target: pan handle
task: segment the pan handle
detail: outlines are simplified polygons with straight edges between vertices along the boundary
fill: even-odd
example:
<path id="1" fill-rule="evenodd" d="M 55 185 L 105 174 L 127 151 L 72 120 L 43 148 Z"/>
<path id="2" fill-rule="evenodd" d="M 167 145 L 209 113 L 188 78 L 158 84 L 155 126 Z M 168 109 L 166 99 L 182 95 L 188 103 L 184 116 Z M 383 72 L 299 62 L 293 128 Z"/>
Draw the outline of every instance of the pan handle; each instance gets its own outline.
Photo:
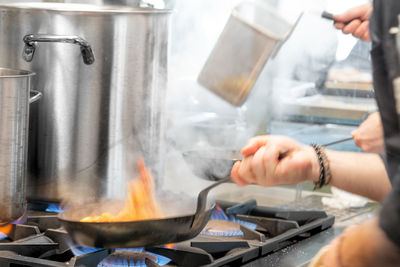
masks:
<path id="1" fill-rule="evenodd" d="M 203 222 L 203 216 L 200 215 L 205 211 L 205 210 L 207 202 L 207 197 L 210 190 L 219 185 L 223 183 L 231 182 L 231 178 L 230 176 L 216 182 L 205 188 L 203 190 L 199 192 L 197 200 L 197 206 L 195 216 L 192 224 L 192 228 L 196 228 L 201 226 Z"/>

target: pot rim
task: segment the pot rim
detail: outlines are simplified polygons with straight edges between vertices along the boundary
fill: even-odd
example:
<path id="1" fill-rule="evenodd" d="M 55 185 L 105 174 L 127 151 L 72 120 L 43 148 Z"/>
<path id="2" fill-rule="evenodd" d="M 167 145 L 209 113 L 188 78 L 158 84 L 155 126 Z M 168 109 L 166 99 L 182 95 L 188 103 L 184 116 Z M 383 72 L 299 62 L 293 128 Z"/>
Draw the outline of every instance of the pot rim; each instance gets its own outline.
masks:
<path id="1" fill-rule="evenodd" d="M 10 9 L 27 10 L 50 11 L 66 13 L 86 13 L 103 14 L 107 13 L 116 14 L 122 13 L 120 14 L 142 13 L 146 14 L 151 13 L 172 13 L 173 9 L 162 9 L 122 6 L 85 4 L 79 3 L 61 3 L 39 2 L 22 2 L 20 3 L 14 3 L 0 4 L 0 9 Z"/>
<path id="2" fill-rule="evenodd" d="M 0 78 L 14 78 L 27 77 L 36 75 L 36 73 L 31 71 L 25 70 L 8 68 L 4 68 L 0 67 Z"/>

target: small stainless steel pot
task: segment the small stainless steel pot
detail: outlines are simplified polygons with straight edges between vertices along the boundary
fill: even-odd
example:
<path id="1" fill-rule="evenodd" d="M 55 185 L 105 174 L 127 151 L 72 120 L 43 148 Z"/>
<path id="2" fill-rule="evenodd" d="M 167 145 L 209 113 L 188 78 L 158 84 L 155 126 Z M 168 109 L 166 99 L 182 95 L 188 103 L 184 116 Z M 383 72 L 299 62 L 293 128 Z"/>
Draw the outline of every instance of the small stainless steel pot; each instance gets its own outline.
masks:
<path id="1" fill-rule="evenodd" d="M 29 71 L 0 68 L 0 224 L 9 223 L 17 219 L 22 216 L 25 210 L 25 193 L 26 167 L 28 140 L 29 104 L 37 100 L 41 97 L 41 93 L 31 90 L 32 78 L 35 74 Z M 32 92 L 34 97 L 29 97 Z"/>

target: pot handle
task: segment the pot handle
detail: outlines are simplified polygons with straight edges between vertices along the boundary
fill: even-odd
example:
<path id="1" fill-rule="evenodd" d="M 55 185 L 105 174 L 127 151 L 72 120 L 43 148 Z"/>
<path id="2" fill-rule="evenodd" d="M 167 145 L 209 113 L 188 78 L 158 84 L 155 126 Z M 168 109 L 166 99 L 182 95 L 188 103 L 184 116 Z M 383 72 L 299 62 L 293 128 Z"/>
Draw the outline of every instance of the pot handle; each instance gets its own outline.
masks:
<path id="1" fill-rule="evenodd" d="M 38 91 L 34 90 L 31 90 L 30 92 L 31 96 L 32 94 L 34 95 L 30 97 L 29 102 L 30 104 L 35 102 L 41 98 L 42 97 L 42 93 Z"/>
<path id="2" fill-rule="evenodd" d="M 81 53 L 85 64 L 89 65 L 94 63 L 95 59 L 91 46 L 87 41 L 82 38 L 78 36 L 60 35 L 36 34 L 29 34 L 24 36 L 23 40 L 25 45 L 23 52 L 23 57 L 27 62 L 31 62 L 33 58 L 35 50 L 36 50 L 37 42 L 58 42 L 65 43 L 76 44 L 80 46 Z"/>

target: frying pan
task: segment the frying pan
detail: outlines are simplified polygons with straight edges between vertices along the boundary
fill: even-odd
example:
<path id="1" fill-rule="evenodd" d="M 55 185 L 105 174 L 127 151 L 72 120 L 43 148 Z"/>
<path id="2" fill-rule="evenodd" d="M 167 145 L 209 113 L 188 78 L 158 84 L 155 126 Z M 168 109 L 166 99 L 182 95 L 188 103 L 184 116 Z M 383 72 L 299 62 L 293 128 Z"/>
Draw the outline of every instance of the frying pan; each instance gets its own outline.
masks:
<path id="1" fill-rule="evenodd" d="M 231 170 L 235 162 L 241 160 L 243 157 L 239 151 L 215 150 L 217 151 L 209 150 L 194 150 L 190 151 L 183 152 L 183 157 L 190 167 L 195 175 L 205 180 L 218 181 L 225 178 L 230 176 Z M 328 143 L 321 145 L 325 147 L 331 146 L 340 143 L 348 141 L 353 140 L 353 137 L 350 137 L 338 140 Z M 291 150 L 285 150 L 280 152 L 279 159 L 285 157 Z"/>
<path id="2" fill-rule="evenodd" d="M 108 202 L 101 204 L 93 204 L 78 208 L 69 209 L 59 214 L 58 218 L 73 240 L 84 246 L 103 248 L 125 248 L 154 246 L 180 242 L 190 239 L 198 235 L 208 222 L 215 204 L 207 205 L 207 196 L 209 191 L 213 188 L 223 183 L 230 181 L 230 177 L 215 183 L 202 190 L 198 195 L 196 212 L 193 214 L 156 219 L 132 221 L 126 222 L 80 222 L 82 218 L 96 214 L 98 215 L 103 212 L 124 205 L 121 201 Z M 176 207 L 182 206 L 182 199 L 175 203 Z M 174 203 L 170 202 L 173 206 Z"/>

